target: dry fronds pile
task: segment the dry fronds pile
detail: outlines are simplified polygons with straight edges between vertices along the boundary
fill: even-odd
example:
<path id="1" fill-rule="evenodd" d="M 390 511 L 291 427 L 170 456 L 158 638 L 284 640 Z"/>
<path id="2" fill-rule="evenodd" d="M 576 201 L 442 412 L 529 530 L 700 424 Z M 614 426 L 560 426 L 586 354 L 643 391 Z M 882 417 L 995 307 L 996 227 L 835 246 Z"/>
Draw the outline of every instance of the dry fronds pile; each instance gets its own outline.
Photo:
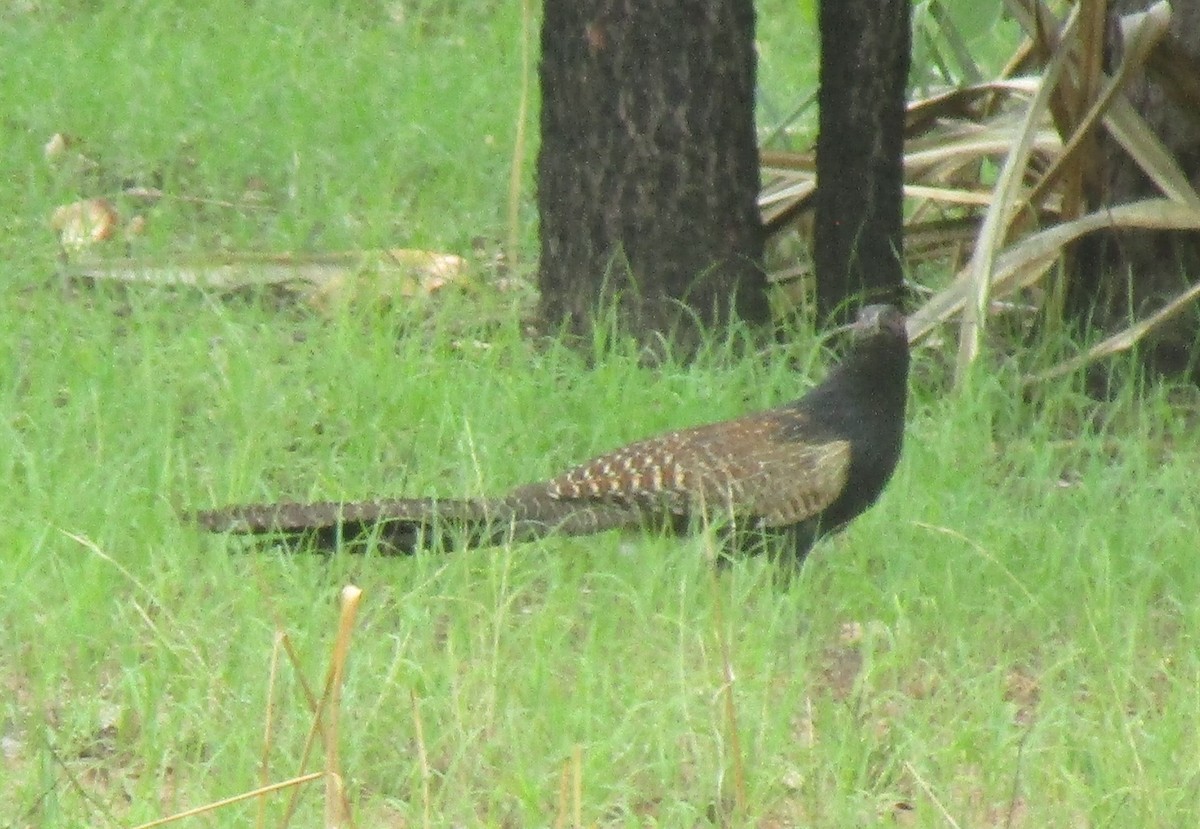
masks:
<path id="1" fill-rule="evenodd" d="M 928 297 L 910 319 L 910 336 L 919 340 L 944 323 L 957 323 L 958 349 L 956 376 L 961 378 L 979 354 L 988 314 L 1000 301 L 1017 299 L 1033 308 L 1062 300 L 1062 269 L 1056 267 L 1068 246 L 1087 234 L 1104 229 L 1200 230 L 1200 197 L 1185 171 L 1127 99 L 1126 84 L 1149 67 L 1174 101 L 1183 101 L 1200 116 L 1200 82 L 1168 32 L 1172 7 L 1164 0 L 1120 19 L 1123 58 L 1111 74 L 1102 71 L 1106 3 L 1078 0 L 1061 20 L 1045 0 L 1006 0 L 1007 9 L 1021 25 L 1025 39 L 995 80 L 970 82 L 910 102 L 905 152 L 906 258 L 911 274 L 923 263 L 937 262 L 955 275 L 947 284 L 915 287 Z M 760 201 L 767 227 L 775 232 L 791 226 L 811 205 L 816 185 L 815 159 L 811 153 L 762 152 L 765 185 Z M 1101 130 L 1113 138 L 1159 189 L 1158 197 L 1088 210 L 1081 195 L 1082 176 L 1099 162 L 1095 139 Z M 1200 295 L 1200 285 L 1193 285 L 1150 317 L 1094 346 L 1085 354 L 1041 376 L 1056 376 L 1104 355 L 1127 348 Z M 944 34 L 964 78 L 981 77 L 947 20 Z M 799 269 L 776 275 L 778 281 L 805 275 Z"/>

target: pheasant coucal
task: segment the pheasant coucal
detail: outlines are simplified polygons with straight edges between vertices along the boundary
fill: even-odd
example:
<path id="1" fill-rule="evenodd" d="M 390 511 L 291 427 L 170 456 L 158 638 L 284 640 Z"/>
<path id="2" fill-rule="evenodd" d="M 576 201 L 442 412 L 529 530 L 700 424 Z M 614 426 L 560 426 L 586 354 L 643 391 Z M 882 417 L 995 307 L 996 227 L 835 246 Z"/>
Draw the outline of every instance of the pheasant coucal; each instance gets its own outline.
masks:
<path id="1" fill-rule="evenodd" d="M 910 356 L 903 314 L 889 305 L 864 307 L 853 326 L 849 354 L 800 400 L 739 418 L 671 432 L 641 440 L 595 458 L 550 479 L 520 486 L 499 497 L 463 499 L 402 498 L 357 502 L 284 503 L 232 506 L 196 513 L 198 524 L 213 532 L 311 539 L 320 548 L 335 548 L 341 540 L 376 537 L 383 552 L 406 553 L 421 549 L 450 549 L 531 540 L 553 534 L 582 535 L 613 529 L 664 529 L 681 534 L 719 516 L 725 524 L 729 546 L 751 550 L 767 536 L 782 535 L 799 561 L 820 536 L 839 530 L 873 504 L 892 475 L 902 448 Z"/>

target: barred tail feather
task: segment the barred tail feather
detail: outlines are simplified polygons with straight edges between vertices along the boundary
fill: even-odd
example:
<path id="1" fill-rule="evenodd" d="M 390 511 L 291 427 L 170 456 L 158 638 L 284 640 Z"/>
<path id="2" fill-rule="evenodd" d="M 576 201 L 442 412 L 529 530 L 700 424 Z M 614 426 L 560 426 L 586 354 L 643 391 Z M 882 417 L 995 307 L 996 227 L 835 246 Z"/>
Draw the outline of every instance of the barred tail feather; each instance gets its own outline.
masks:
<path id="1" fill-rule="evenodd" d="M 428 548 L 442 548 L 454 545 L 453 536 L 461 535 L 468 539 L 478 537 L 481 544 L 485 542 L 483 530 L 492 524 L 490 506 L 482 500 L 436 500 L 419 498 L 340 503 L 332 502 L 255 504 L 225 507 L 195 513 L 194 520 L 209 532 L 272 537 L 282 540 L 310 541 L 319 550 L 331 550 L 346 542 L 379 540 L 381 551 L 402 554 Z"/>
<path id="2" fill-rule="evenodd" d="M 421 550 L 445 551 L 504 543 L 530 541 L 550 535 L 585 535 L 612 529 L 639 526 L 643 515 L 626 504 L 577 504 L 526 491 L 495 499 L 389 499 L 359 502 L 268 503 L 232 506 L 197 512 L 193 517 L 197 524 L 209 532 L 272 537 L 282 540 L 310 541 L 319 550 L 333 550 L 348 542 L 377 541 L 380 552 L 406 554 Z"/>

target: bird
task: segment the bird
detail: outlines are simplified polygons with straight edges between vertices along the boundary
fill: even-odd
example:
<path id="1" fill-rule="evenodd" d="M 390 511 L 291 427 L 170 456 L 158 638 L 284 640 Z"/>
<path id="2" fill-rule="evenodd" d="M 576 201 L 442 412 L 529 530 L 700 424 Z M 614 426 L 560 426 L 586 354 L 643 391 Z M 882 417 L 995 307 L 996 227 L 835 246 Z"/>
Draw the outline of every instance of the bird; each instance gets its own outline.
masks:
<path id="1" fill-rule="evenodd" d="M 822 381 L 797 400 L 740 417 L 659 434 L 602 454 L 546 480 L 521 485 L 497 497 L 449 498 L 391 498 L 358 502 L 272 503 L 227 506 L 193 513 L 200 528 L 214 533 L 268 537 L 285 541 L 307 540 L 315 550 L 373 548 L 390 555 L 429 550 L 441 552 L 530 541 L 552 535 L 581 536 L 610 530 L 663 531 L 680 536 L 710 523 L 721 527 L 722 554 L 769 550 L 800 563 L 819 538 L 839 531 L 876 502 L 897 467 L 903 444 L 910 355 L 904 315 L 892 305 L 864 306 L 849 328 L 852 342 L 844 358 L 830 369 Z M 374 539 L 375 544 L 353 545 L 346 542 Z"/>

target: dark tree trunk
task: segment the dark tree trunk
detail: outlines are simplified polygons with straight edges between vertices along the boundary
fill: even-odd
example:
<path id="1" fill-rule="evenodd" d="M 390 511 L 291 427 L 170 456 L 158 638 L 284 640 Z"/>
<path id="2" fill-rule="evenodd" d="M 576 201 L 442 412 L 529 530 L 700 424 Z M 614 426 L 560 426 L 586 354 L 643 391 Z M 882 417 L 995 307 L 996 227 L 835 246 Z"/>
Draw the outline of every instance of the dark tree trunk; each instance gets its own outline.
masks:
<path id="1" fill-rule="evenodd" d="M 1066 294 L 1066 313 L 1083 325 L 1095 325 L 1107 330 L 1125 327 L 1131 318 L 1144 317 L 1200 278 L 1200 232 L 1123 230 L 1094 234 L 1079 245 Z M 1200 124 L 1194 102 L 1176 101 L 1155 77 L 1164 65 L 1177 72 L 1188 63 L 1193 68 L 1181 70 L 1194 76 L 1200 71 L 1200 0 L 1172 0 L 1172 17 L 1167 37 L 1148 61 L 1148 69 L 1125 87 L 1132 103 L 1179 162 L 1194 187 L 1200 188 Z M 1104 134 L 1100 139 L 1101 161 L 1099 173 L 1084 191 L 1090 209 L 1163 195 L 1112 138 Z M 1149 367 L 1172 374 L 1188 369 L 1198 373 L 1191 356 L 1199 329 L 1197 314 L 1177 317 L 1148 338 L 1145 354 Z M 1119 16 L 1148 8 L 1151 0 L 1110 0 L 1105 62 L 1107 71 L 1113 71 L 1121 58 L 1121 41 L 1118 29 Z"/>
<path id="2" fill-rule="evenodd" d="M 863 302 L 899 302 L 902 293 L 903 195 L 903 149 L 906 85 L 910 60 L 910 0 L 821 0 L 819 7 L 821 45 L 814 252 L 818 317 L 825 322 L 845 321 L 853 316 L 853 306 Z"/>
<path id="3" fill-rule="evenodd" d="M 589 335 L 597 311 L 612 303 L 622 328 L 649 345 L 665 336 L 688 350 L 704 329 L 724 324 L 732 314 L 754 325 L 769 320 L 765 275 L 761 266 L 764 236 L 756 201 L 760 182 L 754 119 L 755 68 L 754 12 L 751 0 L 546 0 L 542 27 L 541 90 L 541 145 L 538 168 L 541 251 L 539 282 L 543 317 L 552 326 L 565 321 L 572 332 Z"/>

